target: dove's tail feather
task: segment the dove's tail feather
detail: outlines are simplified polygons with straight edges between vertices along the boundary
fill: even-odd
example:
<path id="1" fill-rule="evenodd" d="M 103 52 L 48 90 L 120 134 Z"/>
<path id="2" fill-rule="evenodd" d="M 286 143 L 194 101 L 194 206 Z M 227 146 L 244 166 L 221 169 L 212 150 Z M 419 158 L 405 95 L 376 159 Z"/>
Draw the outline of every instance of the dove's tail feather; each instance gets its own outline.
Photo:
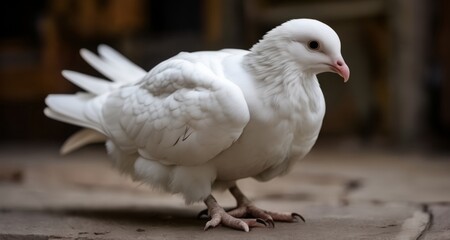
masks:
<path id="1" fill-rule="evenodd" d="M 85 128 L 68 138 L 61 149 L 61 153 L 65 154 L 75 150 L 83 146 L 91 143 L 104 141 L 106 140 L 105 133 L 101 125 L 102 119 L 100 112 L 102 97 L 95 97 L 94 95 L 86 94 L 76 94 L 72 95 L 56 94 L 52 94 L 47 97 L 45 101 L 48 107 L 44 111 L 45 115 L 50 118 L 60 121 L 83 127 Z"/>
<path id="2" fill-rule="evenodd" d="M 107 141 L 107 137 L 103 134 L 94 130 L 87 128 L 85 128 L 75 133 L 68 138 L 64 143 L 60 150 L 60 154 L 64 155 L 71 152 L 76 150 L 86 145 L 94 143 L 99 143 Z"/>
<path id="3" fill-rule="evenodd" d="M 98 56 L 86 49 L 81 49 L 80 53 L 84 60 L 101 73 L 106 77 L 115 82 L 122 83 L 128 83 L 133 82 L 140 79 L 146 75 L 146 71 L 141 68 L 133 63 L 122 55 L 110 47 L 106 45 L 99 45 L 98 50 L 99 56 Z"/>
<path id="4" fill-rule="evenodd" d="M 57 120 L 86 128 L 70 136 L 61 148 L 61 153 L 65 154 L 91 143 L 106 141 L 106 135 L 102 125 L 101 107 L 106 97 L 106 94 L 124 85 L 138 81 L 146 75 L 146 71 L 141 68 L 107 45 L 100 45 L 98 48 L 98 56 L 86 49 L 81 49 L 80 53 L 85 61 L 111 81 L 68 70 L 63 70 L 62 75 L 71 82 L 88 92 L 70 95 L 64 94 L 55 94 L 49 95 L 46 99 L 46 103 L 48 107 L 44 110 L 45 115 L 56 120 Z"/>
<path id="5" fill-rule="evenodd" d="M 98 56 L 86 49 L 81 49 L 80 53 L 84 60 L 102 74 L 114 82 L 107 81 L 107 80 L 68 70 L 64 70 L 62 74 L 64 77 L 76 85 L 82 88 L 88 92 L 96 95 L 100 95 L 111 91 L 123 85 L 141 80 L 146 75 L 146 71 L 141 68 L 107 45 L 99 45 L 98 50 L 99 56 Z"/>
<path id="6" fill-rule="evenodd" d="M 100 110 L 101 112 L 101 101 L 104 99 L 98 98 L 93 98 L 92 95 L 86 94 L 75 94 L 71 95 L 67 94 L 50 94 L 45 100 L 46 105 L 49 106 L 43 111 L 47 116 L 54 119 L 68 123 L 84 127 L 93 129 L 100 132 L 104 133 L 101 124 L 102 120 Z"/>
<path id="7" fill-rule="evenodd" d="M 121 85 L 117 84 L 108 81 L 104 79 L 98 78 L 88 75 L 68 70 L 64 70 L 63 72 L 62 70 L 62 75 L 71 82 L 76 85 L 90 93 L 97 95 L 101 95 L 101 94 L 109 92 Z"/>

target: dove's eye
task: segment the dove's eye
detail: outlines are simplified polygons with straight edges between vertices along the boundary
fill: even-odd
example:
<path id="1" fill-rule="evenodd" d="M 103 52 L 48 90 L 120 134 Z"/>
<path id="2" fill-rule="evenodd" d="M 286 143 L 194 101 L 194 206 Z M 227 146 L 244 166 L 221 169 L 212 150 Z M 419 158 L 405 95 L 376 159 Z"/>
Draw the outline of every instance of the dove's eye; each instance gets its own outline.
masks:
<path id="1" fill-rule="evenodd" d="M 320 47 L 320 45 L 318 41 L 313 40 L 308 43 L 308 47 L 312 50 L 318 50 Z"/>

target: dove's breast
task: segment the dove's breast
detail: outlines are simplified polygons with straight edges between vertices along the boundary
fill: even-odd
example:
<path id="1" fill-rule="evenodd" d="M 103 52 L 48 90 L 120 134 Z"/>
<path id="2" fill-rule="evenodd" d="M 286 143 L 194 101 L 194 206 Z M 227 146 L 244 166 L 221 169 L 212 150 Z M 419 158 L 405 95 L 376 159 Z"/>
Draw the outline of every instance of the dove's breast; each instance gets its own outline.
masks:
<path id="1" fill-rule="evenodd" d="M 229 148 L 217 156 L 211 161 L 215 166 L 217 170 L 217 180 L 228 181 L 249 177 L 253 177 L 259 180 L 265 181 L 286 173 L 295 161 L 300 159 L 308 153 L 316 141 L 321 125 L 322 119 L 310 123 L 308 119 L 301 119 L 297 122 L 292 119 L 279 119 L 274 117 L 271 121 L 266 121 L 253 118 L 246 127 L 240 138 Z M 307 130 L 299 130 L 303 128 Z"/>
<path id="2" fill-rule="evenodd" d="M 229 148 L 214 158 L 212 162 L 215 166 L 217 170 L 217 180 L 226 181 L 256 176 L 267 169 L 280 164 L 287 158 L 294 138 L 293 132 L 289 123 L 285 121 L 274 124 L 266 124 L 259 122 L 250 122 L 239 139 Z"/>
<path id="3" fill-rule="evenodd" d="M 232 66 L 233 62 L 225 68 L 233 71 L 228 73 L 231 79 L 243 90 L 250 112 L 250 120 L 239 139 L 230 147 L 210 161 L 215 166 L 217 174 L 217 180 L 230 181 L 248 177 L 253 177 L 259 180 L 268 180 L 285 173 L 296 160 L 301 158 L 309 152 L 316 140 L 320 130 L 325 110 L 325 105 L 322 92 L 316 78 L 310 80 L 311 86 L 307 87 L 309 92 L 305 94 L 303 89 L 296 94 L 300 96 L 291 96 L 284 102 L 280 103 L 287 111 L 281 110 L 263 99 L 262 91 L 251 77 L 241 68 Z M 309 104 L 312 100 L 315 104 Z M 238 79 L 232 76 L 239 76 Z M 240 61 L 232 61 L 235 63 Z"/>

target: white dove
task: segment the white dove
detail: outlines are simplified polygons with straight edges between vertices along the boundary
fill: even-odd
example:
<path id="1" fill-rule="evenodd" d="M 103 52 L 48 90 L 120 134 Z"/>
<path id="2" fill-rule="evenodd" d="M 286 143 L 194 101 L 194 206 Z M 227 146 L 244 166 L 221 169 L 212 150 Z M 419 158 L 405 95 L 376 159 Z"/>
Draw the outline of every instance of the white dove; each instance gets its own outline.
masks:
<path id="1" fill-rule="evenodd" d="M 323 72 L 335 72 L 348 81 L 350 72 L 340 53 L 340 41 L 338 35 L 327 24 L 311 19 L 297 19 L 288 21 L 270 31 L 248 51 L 233 49 L 187 53 L 183 52 L 159 64 L 147 73 L 108 46 L 100 45 L 98 49 L 99 57 L 82 48 L 81 56 L 91 65 L 114 82 L 70 71 L 62 71 L 64 77 L 89 92 L 73 94 L 51 94 L 46 99 L 47 108 L 43 111 L 48 117 L 85 128 L 67 140 L 61 151 L 66 153 L 92 142 L 105 141 L 108 152 L 117 167 L 123 172 L 131 175 L 134 180 L 141 181 L 170 192 L 183 195 L 187 203 L 202 201 L 206 204 L 210 220 L 206 223 L 205 230 L 220 224 L 248 232 L 251 227 L 262 226 L 274 226 L 274 221 L 294 222 L 304 218 L 295 213 L 278 213 L 263 210 L 254 206 L 236 185 L 236 180 L 252 177 L 263 182 L 287 173 L 296 161 L 304 157 L 310 150 L 318 137 L 325 111 L 325 102 L 316 75 Z M 236 199 L 238 207 L 227 212 L 218 203 L 210 192 L 215 188 L 229 190 Z M 242 218 L 249 215 L 254 218 L 250 219 Z"/>

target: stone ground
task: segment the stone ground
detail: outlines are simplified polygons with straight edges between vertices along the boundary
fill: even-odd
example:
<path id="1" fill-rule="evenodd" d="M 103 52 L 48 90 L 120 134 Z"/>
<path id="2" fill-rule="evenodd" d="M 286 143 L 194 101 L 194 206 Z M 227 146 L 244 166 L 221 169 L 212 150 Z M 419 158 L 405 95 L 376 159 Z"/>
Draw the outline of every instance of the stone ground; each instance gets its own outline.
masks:
<path id="1" fill-rule="evenodd" d="M 401 153 L 383 150 L 319 146 L 306 158 L 297 164 L 290 174 L 266 183 L 259 183 L 253 180 L 243 180 L 238 183 L 246 194 L 260 207 L 272 210 L 299 212 L 307 219 L 306 223 L 277 223 L 275 228 L 255 228 L 246 233 L 220 227 L 203 232 L 204 219 L 197 219 L 196 214 L 205 207 L 201 204 L 186 206 L 179 196 L 171 196 L 132 182 L 111 168 L 102 148 L 90 147 L 68 156 L 59 156 L 56 146 L 42 145 L 0 146 L 0 239 L 241 239 L 412 239 L 433 240 L 450 239 L 450 156 L 442 154 Z M 224 206 L 232 207 L 234 202 L 228 193 L 219 193 L 215 196 Z"/>

